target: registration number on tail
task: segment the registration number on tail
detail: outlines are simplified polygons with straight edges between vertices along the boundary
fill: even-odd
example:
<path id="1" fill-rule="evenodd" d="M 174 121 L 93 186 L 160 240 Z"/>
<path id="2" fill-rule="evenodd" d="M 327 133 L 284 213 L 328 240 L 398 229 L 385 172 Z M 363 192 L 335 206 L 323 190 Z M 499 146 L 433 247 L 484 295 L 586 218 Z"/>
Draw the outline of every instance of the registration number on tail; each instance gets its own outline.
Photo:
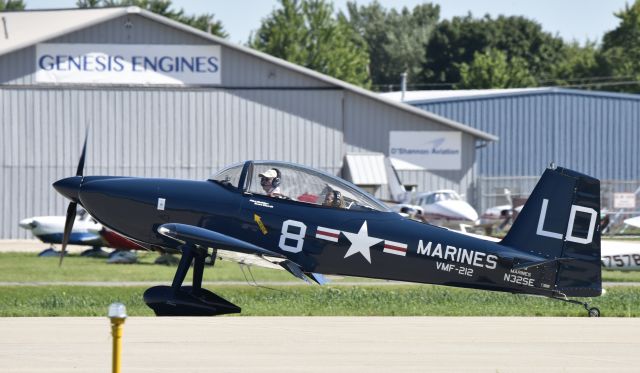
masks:
<path id="1" fill-rule="evenodd" d="M 533 287 L 534 285 L 534 279 L 532 278 L 527 277 L 510 273 L 506 273 L 504 276 L 504 281 L 507 282 L 516 284 L 521 285 Z"/>

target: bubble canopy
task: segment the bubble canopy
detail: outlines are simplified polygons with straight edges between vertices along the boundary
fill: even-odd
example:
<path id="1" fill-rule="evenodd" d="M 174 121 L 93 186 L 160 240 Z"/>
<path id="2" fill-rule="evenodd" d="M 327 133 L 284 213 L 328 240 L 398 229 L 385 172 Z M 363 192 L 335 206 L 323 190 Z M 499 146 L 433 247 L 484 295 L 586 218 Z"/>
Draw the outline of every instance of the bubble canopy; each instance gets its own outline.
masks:
<path id="1" fill-rule="evenodd" d="M 325 172 L 294 163 L 271 161 L 248 161 L 228 166 L 212 176 L 209 180 L 219 183 L 246 193 L 259 194 L 267 196 L 268 192 L 262 184 L 260 174 L 274 174 L 268 170 L 275 170 L 279 177 L 278 187 L 279 197 L 272 197 L 319 205 L 325 207 L 355 210 L 373 210 L 383 212 L 392 212 L 389 208 L 375 198 L 351 183 Z"/>

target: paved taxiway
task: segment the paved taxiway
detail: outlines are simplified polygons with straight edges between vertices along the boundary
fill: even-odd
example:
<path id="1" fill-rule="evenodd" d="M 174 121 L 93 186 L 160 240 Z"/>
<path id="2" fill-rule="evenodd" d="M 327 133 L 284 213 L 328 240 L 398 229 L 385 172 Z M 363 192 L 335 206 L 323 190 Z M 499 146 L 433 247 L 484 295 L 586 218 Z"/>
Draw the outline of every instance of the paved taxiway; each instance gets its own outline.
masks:
<path id="1" fill-rule="evenodd" d="M 638 372 L 640 368 L 640 319 L 606 318 L 505 318 L 377 317 L 229 317 L 207 318 L 135 318 L 126 320 L 124 332 L 123 372 L 130 372 L 456 372 Z M 108 318 L 60 318 L 0 318 L 0 371 L 6 372 L 110 372 L 111 339 Z"/>

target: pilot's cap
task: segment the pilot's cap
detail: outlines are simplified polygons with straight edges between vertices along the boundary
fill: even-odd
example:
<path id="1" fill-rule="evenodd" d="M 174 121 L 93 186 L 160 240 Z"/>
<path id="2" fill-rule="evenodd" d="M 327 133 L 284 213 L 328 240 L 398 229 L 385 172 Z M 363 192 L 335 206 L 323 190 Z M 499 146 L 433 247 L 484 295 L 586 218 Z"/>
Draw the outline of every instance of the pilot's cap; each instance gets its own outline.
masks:
<path id="1" fill-rule="evenodd" d="M 259 174 L 259 177 L 269 178 L 273 178 L 277 177 L 277 173 L 274 169 L 270 169 L 265 172 Z"/>

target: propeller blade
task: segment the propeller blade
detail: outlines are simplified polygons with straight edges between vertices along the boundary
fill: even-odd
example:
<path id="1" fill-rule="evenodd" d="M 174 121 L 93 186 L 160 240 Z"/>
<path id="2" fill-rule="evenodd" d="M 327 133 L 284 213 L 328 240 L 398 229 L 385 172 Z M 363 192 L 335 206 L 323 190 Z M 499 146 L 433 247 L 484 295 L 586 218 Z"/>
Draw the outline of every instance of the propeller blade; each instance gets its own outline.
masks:
<path id="1" fill-rule="evenodd" d="M 88 131 L 87 129 L 85 136 L 84 144 L 83 147 L 80 159 L 78 165 L 77 169 L 76 176 L 83 176 L 84 167 L 86 151 L 88 136 Z"/>
<path id="2" fill-rule="evenodd" d="M 66 247 L 69 241 L 70 236 L 76 216 L 78 202 L 71 202 L 68 207 L 66 217 L 63 236 L 62 245 L 62 249 L 60 255 L 59 267 L 60 265 L 61 267 L 64 256 L 66 252 Z M 77 176 L 83 177 L 84 167 L 85 162 L 86 152 L 88 137 L 88 127 L 86 132 L 83 146 L 76 173 L 76 177 Z M 80 180 L 80 185 L 82 182 Z"/>
<path id="3" fill-rule="evenodd" d="M 67 246 L 76 216 L 77 202 L 71 202 L 68 207 L 67 212 L 62 243 L 62 249 L 60 255 L 59 267 L 61 266 L 66 250 L 66 246 Z"/>

